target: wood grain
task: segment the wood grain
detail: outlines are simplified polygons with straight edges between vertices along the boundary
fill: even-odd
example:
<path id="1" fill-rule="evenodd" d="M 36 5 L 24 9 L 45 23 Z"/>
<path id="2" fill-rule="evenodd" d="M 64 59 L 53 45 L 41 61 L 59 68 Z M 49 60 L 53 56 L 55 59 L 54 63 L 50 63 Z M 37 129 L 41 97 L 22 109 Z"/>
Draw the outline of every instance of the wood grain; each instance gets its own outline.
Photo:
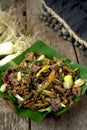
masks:
<path id="1" fill-rule="evenodd" d="M 17 115 L 6 102 L 2 99 L 0 99 L 0 130 L 30 130 L 29 127 L 30 127 L 29 124 L 30 126 L 29 119 L 27 118 L 22 118 Z M 23 12 L 25 9 L 25 4 L 24 0 L 7 0 L 9 1 L 5 0 L 1 0 L 0 3 L 1 1 L 2 8 L 3 10 L 7 10 L 8 11 L 11 6 L 15 8 L 15 11 L 17 15 L 21 17 L 22 15 L 23 17 Z"/>
<path id="2" fill-rule="evenodd" d="M 41 1 L 37 0 L 26 0 L 27 16 L 27 25 L 28 31 L 31 31 L 29 32 L 33 34 L 31 35 L 35 35 L 37 32 L 37 38 L 35 39 L 40 39 L 44 41 L 46 43 L 50 45 L 55 49 L 56 49 L 57 52 L 61 53 L 61 56 L 62 54 L 65 58 L 67 55 L 67 57 L 72 59 L 72 60 L 76 61 L 76 59 L 75 55 L 74 50 L 71 43 L 62 39 L 61 37 L 58 37 L 57 32 L 45 26 L 45 23 L 39 19 L 38 15 L 40 14 L 41 10 L 40 11 L 41 5 Z"/>
<path id="3" fill-rule="evenodd" d="M 76 48 L 76 51 L 79 63 L 83 65 L 87 66 L 87 50 L 85 51 L 81 50 L 78 48 Z"/>
<path id="4" fill-rule="evenodd" d="M 44 120 L 39 123 L 35 123 L 35 122 L 31 120 L 31 123 L 30 120 L 27 118 L 22 118 L 17 115 L 1 98 L 0 101 L 0 130 L 87 130 L 87 97 L 84 95 L 80 101 L 79 103 L 78 103 L 72 108 L 61 116 L 60 117 L 56 117 L 50 114 Z M 38 15 L 41 11 L 40 9 L 41 5 L 41 1 L 39 0 L 8 0 L 9 2 L 9 4 L 6 0 L 0 0 L 2 7 L 3 5 L 3 10 L 6 9 L 7 9 L 13 4 L 16 9 L 17 15 L 22 16 L 23 16 L 24 12 L 26 12 L 26 17 L 25 15 L 27 22 L 27 29 L 33 36 L 37 34 L 36 39 L 40 39 L 42 40 L 52 47 L 59 53 L 64 57 L 67 57 L 76 62 L 78 60 L 80 64 L 87 65 L 87 52 L 84 52 L 78 49 L 73 48 L 72 44 L 69 42 L 64 40 L 60 37 L 58 37 L 57 32 L 56 32 L 49 28 L 45 26 L 44 22 L 39 19 Z M 5 3 L 7 2 L 7 4 Z"/>
<path id="5" fill-rule="evenodd" d="M 0 4 L 1 8 L 3 11 L 6 10 L 7 10 L 11 7 L 15 0 L 7 0 L 9 1 L 5 0 L 0 0 Z"/>
<path id="6" fill-rule="evenodd" d="M 87 112 L 85 112 L 87 109 L 87 104 L 86 106 L 87 100 L 86 102 L 87 98 L 87 97 L 83 97 L 81 101 L 70 110 L 65 113 L 60 117 L 53 117 L 52 115 L 48 117 L 38 124 L 34 122 L 30 123 L 32 124 L 31 126 L 31 130 L 45 130 L 43 129 L 48 130 L 87 130 L 87 119 L 86 121 L 87 116 Z"/>
<path id="7" fill-rule="evenodd" d="M 79 59 L 79 62 L 85 64 L 85 63 L 87 64 L 86 60 L 85 62 L 83 51 L 81 54 L 74 51 L 74 49 L 71 43 L 67 41 L 65 41 L 60 37 L 58 37 L 56 32 L 49 28 L 45 26 L 44 22 L 39 19 L 38 16 L 38 14 L 42 11 L 40 10 L 41 4 L 39 0 L 26 0 L 27 14 L 27 27 L 30 32 L 32 32 L 32 35 L 35 35 L 36 32 L 38 32 L 37 39 L 40 39 L 47 43 L 47 44 L 51 46 L 58 52 L 65 57 L 67 57 L 71 59 L 72 60 L 77 62 L 77 59 Z M 84 96 L 79 103 L 75 105 L 75 106 L 65 113 L 60 117 L 55 117 L 52 115 L 46 117 L 46 119 L 45 119 L 39 123 L 38 124 L 32 121 L 31 122 L 31 130 L 65 130 L 86 130 L 87 128 L 87 120 L 86 122 L 87 115 L 86 108 L 87 110 L 87 105 L 86 101 L 87 97 L 85 96 Z M 81 61 L 83 62 L 80 62 Z"/>
<path id="8" fill-rule="evenodd" d="M 11 108 L 12 107 L 8 106 L 8 104 L 2 99 L 0 99 L 0 130 L 21 130 L 19 129 L 24 130 L 26 130 L 24 129 L 29 130 L 29 123 L 28 118 L 22 118 L 17 115 Z"/>

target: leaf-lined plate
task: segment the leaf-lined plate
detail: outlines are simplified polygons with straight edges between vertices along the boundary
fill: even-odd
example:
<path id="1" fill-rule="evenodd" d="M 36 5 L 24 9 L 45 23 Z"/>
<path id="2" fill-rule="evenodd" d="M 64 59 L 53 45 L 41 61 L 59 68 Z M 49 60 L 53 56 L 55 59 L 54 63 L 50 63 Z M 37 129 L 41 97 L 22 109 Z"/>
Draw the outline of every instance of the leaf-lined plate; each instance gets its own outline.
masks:
<path id="1" fill-rule="evenodd" d="M 50 58 L 57 57 L 57 58 L 61 58 L 61 55 L 59 54 L 54 50 L 50 47 L 41 41 L 39 40 L 37 41 L 29 48 L 24 52 L 14 59 L 6 64 L 4 66 L 0 67 L 0 87 L 3 84 L 2 79 L 3 73 L 8 66 L 13 66 L 19 64 L 25 59 L 25 55 L 29 52 L 31 51 L 35 52 L 39 52 L 45 55 Z M 0 97 L 7 99 L 8 99 L 14 108 L 18 115 L 25 117 L 28 117 L 37 122 L 38 122 L 45 118 L 45 116 L 49 113 L 50 113 L 49 111 L 41 112 L 40 112 L 26 108 L 18 108 L 16 104 L 13 101 L 13 97 L 10 95 L 9 94 L 0 92 Z M 72 61 L 66 58 L 64 58 L 65 63 L 67 63 L 70 67 L 71 68 L 78 68 L 79 72 L 78 74 L 77 72 L 77 77 L 79 77 L 86 80 L 84 81 L 87 81 L 87 67 L 83 66 Z M 68 107 L 63 108 L 58 111 L 53 113 L 54 114 L 58 116 L 60 115 L 70 108 L 70 106 L 66 106 Z M 85 93 L 87 89 L 87 82 L 82 86 L 82 90 L 81 95 L 85 94 Z M 81 97 L 75 97 L 74 100 L 74 102 L 78 102 Z"/>

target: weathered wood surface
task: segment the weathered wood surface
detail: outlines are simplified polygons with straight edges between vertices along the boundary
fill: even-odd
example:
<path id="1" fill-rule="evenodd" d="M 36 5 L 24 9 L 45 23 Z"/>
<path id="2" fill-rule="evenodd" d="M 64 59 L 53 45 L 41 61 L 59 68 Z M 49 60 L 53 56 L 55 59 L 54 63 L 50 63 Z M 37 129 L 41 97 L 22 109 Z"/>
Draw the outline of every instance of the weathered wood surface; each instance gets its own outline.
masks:
<path id="1" fill-rule="evenodd" d="M 30 125 L 29 120 L 28 118 L 22 118 L 18 117 L 18 116 L 8 105 L 4 100 L 0 98 L 0 130 L 29 130 L 29 126 L 30 128 L 29 123 Z M 2 10 L 7 10 L 11 7 L 14 7 L 16 12 L 17 12 L 17 15 L 21 16 L 23 15 L 23 11 L 25 11 L 25 4 L 24 0 L 0 0 L 1 4 Z"/>
<path id="2" fill-rule="evenodd" d="M 58 37 L 57 33 L 51 29 L 50 29 L 44 25 L 44 22 L 40 21 L 42 20 L 39 20 L 38 16 L 37 16 L 40 11 L 40 1 L 38 0 L 27 0 L 26 4 L 27 6 L 27 25 L 28 29 L 32 30 L 33 35 L 34 34 L 37 32 L 38 32 L 37 39 L 40 39 L 44 41 L 51 46 L 58 52 L 65 57 L 67 57 L 73 60 L 73 61 L 77 61 L 78 58 L 79 63 L 86 65 L 87 65 L 87 59 L 86 61 L 87 52 L 83 52 L 80 50 L 76 49 L 76 53 L 72 45 L 67 41 L 61 39 L 63 38 L 59 37 Z M 31 130 L 65 130 L 87 130 L 87 120 L 86 122 L 87 114 L 87 98 L 85 95 L 80 102 L 74 107 L 70 110 L 65 113 L 60 117 L 53 117 L 52 115 L 49 117 L 48 117 L 38 124 L 32 121 L 31 122 Z"/>
<path id="3" fill-rule="evenodd" d="M 80 102 L 60 117 L 55 117 L 52 115 L 47 116 L 44 120 L 39 123 L 34 123 L 36 122 L 31 121 L 27 118 L 22 118 L 17 116 L 15 112 L 1 99 L 0 100 L 0 130 L 87 130 L 87 97 L 85 96 L 84 95 Z M 36 39 L 40 39 L 47 43 L 47 44 L 51 46 L 59 53 L 65 57 L 67 57 L 74 61 L 79 61 L 79 63 L 87 66 L 87 52 L 84 52 L 76 48 L 73 48 L 72 44 L 69 42 L 61 39 L 63 38 L 59 37 L 58 37 L 56 32 L 49 28 L 45 26 L 44 22 L 39 19 L 38 16 L 41 10 L 40 11 L 41 1 L 39 0 L 9 0 L 12 5 L 14 2 L 18 14 L 21 15 L 26 11 L 26 16 L 27 28 L 31 33 L 32 35 L 36 35 L 37 32 L 37 36 Z M 0 2 L 4 3 L 7 1 L 5 0 L 0 0 Z M 6 5 L 7 9 L 10 5 L 11 4 Z M 2 7 L 5 9 L 5 5 Z M 20 7 L 22 8 L 19 8 Z"/>

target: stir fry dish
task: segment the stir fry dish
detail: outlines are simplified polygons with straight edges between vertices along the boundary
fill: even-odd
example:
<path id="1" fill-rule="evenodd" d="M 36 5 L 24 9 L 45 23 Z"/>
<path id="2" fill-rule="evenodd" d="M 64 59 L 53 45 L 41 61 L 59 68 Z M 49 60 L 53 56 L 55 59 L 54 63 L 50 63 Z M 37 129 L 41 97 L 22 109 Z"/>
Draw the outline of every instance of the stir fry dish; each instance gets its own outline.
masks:
<path id="1" fill-rule="evenodd" d="M 54 57 L 51 59 L 44 55 L 38 52 L 29 52 L 26 56 L 25 58 L 20 64 L 13 67 L 8 67 L 4 73 L 2 79 L 4 83 L 0 88 L 0 91 L 4 93 L 5 92 L 12 96 L 14 100 L 14 102 L 19 106 L 17 107 L 28 108 L 34 110 L 36 110 L 42 112 L 47 111 L 54 112 L 58 111 L 58 110 L 68 106 L 72 106 L 74 103 L 74 98 L 81 95 L 82 85 L 84 85 L 85 82 L 86 81 L 80 78 L 77 78 L 76 74 L 78 70 L 78 68 L 72 69 L 66 64 L 62 58 L 60 59 Z"/>

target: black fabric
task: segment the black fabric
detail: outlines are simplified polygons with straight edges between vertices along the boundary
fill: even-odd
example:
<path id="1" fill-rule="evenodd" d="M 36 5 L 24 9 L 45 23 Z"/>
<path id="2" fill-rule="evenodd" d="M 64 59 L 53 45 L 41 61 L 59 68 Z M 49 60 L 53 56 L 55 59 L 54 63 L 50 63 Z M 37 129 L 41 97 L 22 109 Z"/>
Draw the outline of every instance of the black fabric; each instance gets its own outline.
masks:
<path id="1" fill-rule="evenodd" d="M 77 35 L 84 40 L 87 41 L 87 0 L 44 0 L 48 7 L 49 7 L 57 14 L 66 21 L 66 22 Z"/>

